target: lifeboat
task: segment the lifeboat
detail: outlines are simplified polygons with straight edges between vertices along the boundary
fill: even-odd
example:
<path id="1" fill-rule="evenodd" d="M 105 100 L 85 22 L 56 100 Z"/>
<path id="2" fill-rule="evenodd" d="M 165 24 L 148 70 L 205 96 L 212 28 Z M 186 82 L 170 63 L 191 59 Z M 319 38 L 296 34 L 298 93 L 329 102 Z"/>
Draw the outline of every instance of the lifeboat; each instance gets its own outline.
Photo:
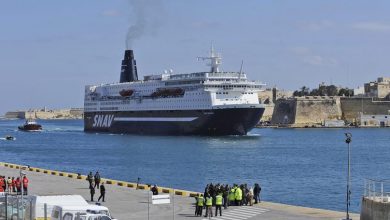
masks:
<path id="1" fill-rule="evenodd" d="M 185 92 L 184 89 L 180 88 L 160 88 L 158 89 L 150 95 L 153 97 L 172 97 L 183 96 Z"/>
<path id="2" fill-rule="evenodd" d="M 120 91 L 119 94 L 123 97 L 127 97 L 131 96 L 134 92 L 133 90 L 129 89 L 125 90 L 127 89 L 124 89 Z"/>

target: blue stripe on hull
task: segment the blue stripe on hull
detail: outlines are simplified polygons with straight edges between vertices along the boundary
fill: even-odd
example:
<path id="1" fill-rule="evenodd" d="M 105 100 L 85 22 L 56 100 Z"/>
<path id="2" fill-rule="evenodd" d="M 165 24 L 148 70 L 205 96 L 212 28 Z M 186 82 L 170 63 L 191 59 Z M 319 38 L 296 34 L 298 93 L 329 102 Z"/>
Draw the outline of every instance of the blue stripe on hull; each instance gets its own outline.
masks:
<path id="1" fill-rule="evenodd" d="M 156 135 L 245 135 L 249 131 L 257 124 L 264 112 L 264 108 L 231 108 L 229 109 L 199 110 L 148 111 L 98 112 L 85 112 L 84 121 L 84 130 L 88 132 L 100 132 L 123 133 L 135 134 Z"/>

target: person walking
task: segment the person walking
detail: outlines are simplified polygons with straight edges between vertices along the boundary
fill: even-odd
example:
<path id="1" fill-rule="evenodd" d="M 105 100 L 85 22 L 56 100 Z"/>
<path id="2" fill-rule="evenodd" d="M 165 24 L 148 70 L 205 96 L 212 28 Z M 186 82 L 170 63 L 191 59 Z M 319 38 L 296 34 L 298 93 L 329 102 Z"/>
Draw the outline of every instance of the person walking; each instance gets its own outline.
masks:
<path id="1" fill-rule="evenodd" d="M 261 188 L 259 184 L 257 183 L 255 183 L 254 190 L 254 195 L 255 203 L 256 205 L 259 201 L 260 203 L 260 196 Z"/>
<path id="2" fill-rule="evenodd" d="M 221 217 L 222 215 L 222 209 L 221 209 L 223 202 L 223 198 L 222 193 L 221 193 L 216 196 L 216 200 L 215 204 L 216 204 L 215 208 L 216 206 L 215 211 L 215 216 L 218 216 L 218 209 Z"/>
<path id="3" fill-rule="evenodd" d="M 206 196 L 206 215 L 203 217 L 213 217 L 213 197 L 211 197 L 208 193 Z"/>
<path id="4" fill-rule="evenodd" d="M 90 187 L 88 188 L 90 188 L 91 202 L 95 201 L 94 200 L 95 188 L 93 183 L 91 183 Z"/>
<path id="5" fill-rule="evenodd" d="M 105 203 L 105 187 L 103 182 L 100 187 L 100 195 L 98 199 L 98 203 L 100 200 L 101 198 L 103 203 L 104 201 Z"/>
<path id="6" fill-rule="evenodd" d="M 198 194 L 196 202 L 196 213 L 195 211 L 196 216 L 202 216 L 202 214 L 204 203 L 204 196 L 203 198 L 202 194 Z"/>
<path id="7" fill-rule="evenodd" d="M 29 181 L 27 177 L 25 175 L 23 178 L 23 191 L 24 195 L 27 195 L 28 193 L 28 185 Z"/>
<path id="8" fill-rule="evenodd" d="M 98 189 L 99 189 L 100 181 L 101 183 L 101 178 L 99 173 L 98 170 L 95 174 L 94 178 L 95 184 L 95 185 L 97 188 Z"/>
<path id="9" fill-rule="evenodd" d="M 93 177 L 94 179 L 92 172 L 90 172 L 87 176 L 87 178 L 86 178 L 89 183 L 89 187 L 90 189 L 93 184 Z"/>

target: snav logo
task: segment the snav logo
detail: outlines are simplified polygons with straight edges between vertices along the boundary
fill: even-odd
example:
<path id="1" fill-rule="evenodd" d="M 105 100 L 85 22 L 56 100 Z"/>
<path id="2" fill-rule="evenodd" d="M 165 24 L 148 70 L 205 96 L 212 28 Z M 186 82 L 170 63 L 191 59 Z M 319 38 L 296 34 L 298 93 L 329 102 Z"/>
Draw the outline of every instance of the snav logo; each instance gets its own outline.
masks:
<path id="1" fill-rule="evenodd" d="M 112 122 L 114 118 L 114 115 L 95 115 L 94 118 L 94 122 L 92 126 L 95 127 L 110 127 Z"/>

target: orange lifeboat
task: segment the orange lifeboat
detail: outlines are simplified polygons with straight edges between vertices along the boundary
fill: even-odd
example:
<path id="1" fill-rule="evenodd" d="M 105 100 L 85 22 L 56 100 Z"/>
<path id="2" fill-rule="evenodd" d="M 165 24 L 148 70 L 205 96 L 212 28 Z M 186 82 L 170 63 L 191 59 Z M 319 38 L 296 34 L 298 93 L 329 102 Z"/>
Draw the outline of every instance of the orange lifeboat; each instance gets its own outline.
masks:
<path id="1" fill-rule="evenodd" d="M 123 97 L 127 97 L 131 96 L 134 92 L 133 90 L 129 89 L 125 90 L 127 89 L 124 89 L 120 91 L 119 94 Z"/>

